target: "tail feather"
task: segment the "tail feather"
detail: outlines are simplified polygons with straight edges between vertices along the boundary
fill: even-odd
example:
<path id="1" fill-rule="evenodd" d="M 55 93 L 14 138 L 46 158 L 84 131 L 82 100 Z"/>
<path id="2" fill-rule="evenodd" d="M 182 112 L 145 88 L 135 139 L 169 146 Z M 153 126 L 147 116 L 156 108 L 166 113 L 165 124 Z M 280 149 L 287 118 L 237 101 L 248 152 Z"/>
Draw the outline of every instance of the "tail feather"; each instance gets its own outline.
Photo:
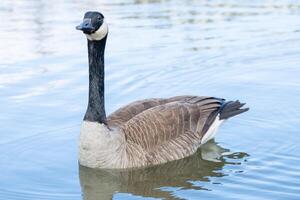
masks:
<path id="1" fill-rule="evenodd" d="M 224 103 L 220 110 L 220 119 L 227 119 L 236 115 L 240 114 L 249 110 L 249 108 L 242 108 L 245 104 L 246 103 L 241 103 L 237 100 L 238 101 L 231 101 Z"/>

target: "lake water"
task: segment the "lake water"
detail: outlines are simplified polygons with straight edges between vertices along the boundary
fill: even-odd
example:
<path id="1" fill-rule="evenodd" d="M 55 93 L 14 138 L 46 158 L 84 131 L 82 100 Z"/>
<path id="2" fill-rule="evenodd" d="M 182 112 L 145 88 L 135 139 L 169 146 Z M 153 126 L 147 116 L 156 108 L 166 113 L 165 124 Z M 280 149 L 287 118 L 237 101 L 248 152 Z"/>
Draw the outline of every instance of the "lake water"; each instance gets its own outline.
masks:
<path id="1" fill-rule="evenodd" d="M 54 200 L 151 199 L 300 199 L 300 18 L 300 1 L 293 0 L 263 1 L 237 1 L 123 0 L 50 1 L 46 0 L 1 0 L 0 9 L 1 24 L 0 31 L 0 199 L 7 200 Z M 136 170 L 126 171 L 95 170 L 79 167 L 77 160 L 77 145 L 80 126 L 87 104 L 88 75 L 86 37 L 74 28 L 81 20 L 86 10 L 100 10 L 106 17 L 110 30 L 106 51 L 106 108 L 108 113 L 134 100 L 152 97 L 167 97 L 184 94 L 216 96 L 234 100 L 239 99 L 250 107 L 250 111 L 226 122 L 221 128 L 214 142 L 207 144 L 191 157 L 159 166 Z"/>

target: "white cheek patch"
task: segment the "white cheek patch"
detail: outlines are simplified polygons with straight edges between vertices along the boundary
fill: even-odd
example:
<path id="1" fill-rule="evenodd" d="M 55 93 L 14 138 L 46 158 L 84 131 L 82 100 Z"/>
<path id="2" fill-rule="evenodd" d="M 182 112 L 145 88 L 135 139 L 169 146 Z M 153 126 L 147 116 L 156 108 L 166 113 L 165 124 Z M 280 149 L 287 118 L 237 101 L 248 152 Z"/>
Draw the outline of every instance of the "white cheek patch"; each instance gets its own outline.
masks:
<path id="1" fill-rule="evenodd" d="M 108 31 L 108 26 L 106 22 L 104 20 L 103 23 L 101 26 L 95 33 L 91 34 L 86 34 L 87 39 L 92 41 L 95 40 L 100 40 L 102 39 L 107 35 Z"/>

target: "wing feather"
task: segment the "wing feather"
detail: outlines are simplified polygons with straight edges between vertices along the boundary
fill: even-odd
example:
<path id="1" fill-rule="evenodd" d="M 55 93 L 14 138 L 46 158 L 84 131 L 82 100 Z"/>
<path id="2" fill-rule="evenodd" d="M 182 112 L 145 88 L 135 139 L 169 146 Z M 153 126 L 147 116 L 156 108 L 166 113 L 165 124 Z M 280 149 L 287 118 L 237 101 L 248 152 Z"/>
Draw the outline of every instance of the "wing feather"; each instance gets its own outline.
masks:
<path id="1" fill-rule="evenodd" d="M 146 161 L 152 164 L 156 164 L 182 158 L 190 155 L 195 152 L 201 143 L 201 139 L 205 133 L 203 130 L 207 128 L 207 120 L 210 120 L 210 116 L 218 111 L 222 104 L 222 100 L 214 98 L 206 97 L 184 96 L 186 97 L 177 97 L 172 99 L 173 101 L 144 110 L 130 119 L 120 127 L 128 143 L 137 146 L 145 152 Z"/>
<path id="2" fill-rule="evenodd" d="M 129 104 L 120 108 L 108 116 L 107 120 L 110 127 L 119 127 L 135 116 L 148 109 L 157 106 L 172 102 L 179 101 L 187 101 L 195 98 L 199 100 L 199 98 L 206 98 L 208 97 L 204 97 L 190 96 L 187 95 L 183 96 L 177 96 L 170 98 L 165 98 L 167 99 L 161 98 L 153 98 L 141 100 L 136 101 Z"/>

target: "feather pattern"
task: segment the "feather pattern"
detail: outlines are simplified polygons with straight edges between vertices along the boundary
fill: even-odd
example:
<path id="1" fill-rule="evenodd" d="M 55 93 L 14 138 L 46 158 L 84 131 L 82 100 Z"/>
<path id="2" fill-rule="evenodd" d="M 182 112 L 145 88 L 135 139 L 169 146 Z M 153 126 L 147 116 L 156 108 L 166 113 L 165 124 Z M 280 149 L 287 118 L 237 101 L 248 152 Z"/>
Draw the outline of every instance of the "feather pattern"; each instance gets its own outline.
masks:
<path id="1" fill-rule="evenodd" d="M 193 154 L 201 144 L 201 140 L 205 133 L 202 131 L 205 127 L 207 120 L 211 114 L 220 108 L 224 100 L 210 97 L 186 96 L 178 96 L 167 99 L 151 99 L 134 102 L 122 108 L 111 114 L 108 118 L 108 124 L 112 127 L 118 127 L 125 138 L 126 142 L 126 150 L 130 156 L 130 162 L 132 167 L 153 165 L 183 158 Z"/>

